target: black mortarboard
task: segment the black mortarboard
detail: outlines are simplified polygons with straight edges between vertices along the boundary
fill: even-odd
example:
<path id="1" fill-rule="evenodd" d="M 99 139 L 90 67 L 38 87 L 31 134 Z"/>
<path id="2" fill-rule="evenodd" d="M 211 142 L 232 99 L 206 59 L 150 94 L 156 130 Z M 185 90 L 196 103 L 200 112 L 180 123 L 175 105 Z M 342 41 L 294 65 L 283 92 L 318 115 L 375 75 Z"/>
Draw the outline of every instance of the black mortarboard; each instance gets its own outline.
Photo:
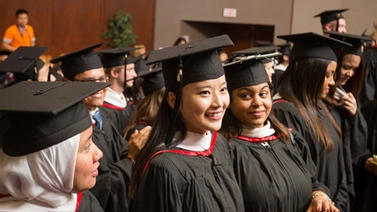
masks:
<path id="1" fill-rule="evenodd" d="M 135 66 L 135 68 L 134 68 L 136 73 L 138 74 L 142 72 L 147 71 L 149 70 L 149 66 L 147 64 L 146 66 L 147 61 L 148 60 L 144 59 L 144 56 L 146 55 L 142 54 L 144 55 L 140 55 L 137 57 L 133 58 L 133 62 Z"/>
<path id="2" fill-rule="evenodd" d="M 145 71 L 145 73 L 140 73 L 140 77 L 143 78 L 142 87 L 144 96 L 147 96 L 160 89 L 165 86 L 165 85 L 162 72 L 162 68 L 160 67 L 153 69 L 150 71 Z"/>
<path id="3" fill-rule="evenodd" d="M 340 9 L 338 10 L 327 10 L 321 13 L 314 16 L 315 17 L 320 17 L 321 21 L 322 26 L 323 25 L 335 20 L 337 20 L 341 18 L 344 18 L 342 14 L 342 13 L 350 9 Z"/>
<path id="4" fill-rule="evenodd" d="M 274 45 L 271 41 L 269 41 L 257 40 L 256 42 L 258 45 L 258 47 L 275 46 Z"/>
<path id="5" fill-rule="evenodd" d="M 20 156 L 32 153 L 54 145 L 63 141 L 89 128 L 92 123 L 88 112 L 82 100 L 88 96 L 110 85 L 109 83 L 77 82 L 29 82 L 25 81 L 0 91 L 0 99 L 6 100 L 0 102 L 0 125 L 5 127 L 0 130 L 3 151 L 8 155 L 13 156 Z"/>
<path id="6" fill-rule="evenodd" d="M 233 54 L 241 56 L 245 56 L 262 54 L 271 53 L 275 52 L 275 51 L 280 49 L 280 47 L 276 46 L 264 46 L 260 47 L 254 47 L 246 49 L 233 52 Z M 261 58 L 261 60 L 263 63 L 273 62 L 272 57 L 265 57 Z"/>
<path id="7" fill-rule="evenodd" d="M 320 58 L 335 61 L 337 61 L 337 57 L 331 48 L 341 48 L 345 46 L 352 46 L 351 44 L 332 38 L 315 33 L 311 32 L 307 33 L 296 34 L 286 35 L 281 35 L 276 37 L 295 43 L 294 44 L 291 52 L 291 56 L 295 59 L 304 58 Z"/>
<path id="8" fill-rule="evenodd" d="M 9 55 L 12 53 L 10 51 L 4 50 L 0 50 L 0 55 Z"/>
<path id="9" fill-rule="evenodd" d="M 150 64 L 158 62 L 162 62 L 162 66 L 165 83 L 166 88 L 173 88 L 177 86 L 177 78 L 179 67 L 182 64 L 182 74 L 183 78 L 182 87 L 189 83 L 211 79 L 216 79 L 224 74 L 224 70 L 221 62 L 219 58 L 217 49 L 234 45 L 228 35 L 223 35 L 214 37 L 195 42 L 174 46 L 158 50 L 152 51 L 149 56 L 146 64 Z"/>
<path id="10" fill-rule="evenodd" d="M 61 62 L 61 69 L 63 73 L 65 78 L 72 81 L 76 75 L 91 69 L 95 69 L 103 67 L 99 57 L 98 56 L 93 50 L 94 49 L 99 47 L 104 43 L 102 42 L 101 42 L 70 53 L 64 55 L 50 60 L 51 63 L 56 63 Z"/>
<path id="11" fill-rule="evenodd" d="M 18 81 L 26 80 L 28 79 L 37 80 L 37 71 L 43 67 L 44 63 L 39 57 L 49 48 L 47 47 L 36 46 L 34 47 L 21 47 L 17 48 L 14 52 L 7 57 L 7 59 L 0 63 L 0 72 L 10 72 L 14 73 Z"/>
<path id="12" fill-rule="evenodd" d="M 368 36 L 364 36 L 349 34 L 340 33 L 331 31 L 324 31 L 325 33 L 330 34 L 330 37 L 346 42 L 352 44 L 352 47 L 346 46 L 343 48 L 341 50 L 342 55 L 349 54 L 353 54 L 357 55 L 362 56 L 362 49 L 361 47 L 366 45 L 366 42 L 373 40 Z"/>
<path id="13" fill-rule="evenodd" d="M 291 44 L 289 43 L 285 43 L 285 44 L 276 45 L 281 48 L 278 50 L 278 51 L 282 53 L 282 55 L 289 55 L 291 50 Z"/>
<path id="14" fill-rule="evenodd" d="M 138 48 L 131 47 L 127 47 L 129 48 L 116 48 L 108 49 L 97 51 L 97 53 L 99 53 L 103 67 L 106 68 L 110 68 L 118 66 L 123 65 L 129 64 L 134 62 L 132 58 L 131 57 L 129 52 L 134 50 Z"/>
<path id="15" fill-rule="evenodd" d="M 270 82 L 270 80 L 264 66 L 262 61 L 257 58 L 252 58 L 248 59 L 245 57 L 235 62 L 230 63 L 224 65 L 228 88 L 230 94 L 234 89 L 246 86 L 251 86 L 267 82 Z"/>

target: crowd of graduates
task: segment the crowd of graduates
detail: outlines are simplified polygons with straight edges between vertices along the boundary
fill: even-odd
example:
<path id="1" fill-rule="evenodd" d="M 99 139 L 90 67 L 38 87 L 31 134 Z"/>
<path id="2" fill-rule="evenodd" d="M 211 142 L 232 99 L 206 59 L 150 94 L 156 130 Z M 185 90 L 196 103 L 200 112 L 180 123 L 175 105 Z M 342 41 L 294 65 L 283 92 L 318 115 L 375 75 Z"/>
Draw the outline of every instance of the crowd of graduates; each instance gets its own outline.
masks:
<path id="1" fill-rule="evenodd" d="M 224 59 L 222 50 L 235 44 L 227 34 L 192 42 L 179 37 L 173 46 L 135 55 L 140 46 L 97 50 L 103 43 L 94 44 L 52 59 L 46 64 L 39 58 L 49 47 L 19 46 L 12 52 L 1 52 L 6 56 L 0 63 L 1 80 L 0 99 L 0 210 L 9 211 L 195 211 L 246 211 L 251 212 L 274 211 L 377 211 L 377 155 L 376 139 L 377 101 L 375 87 L 377 80 L 377 46 L 370 36 L 347 33 L 343 10 L 333 10 L 320 13 L 323 34 L 308 32 L 276 36 L 285 42 L 282 46 L 260 41 L 259 46 L 237 51 Z"/>

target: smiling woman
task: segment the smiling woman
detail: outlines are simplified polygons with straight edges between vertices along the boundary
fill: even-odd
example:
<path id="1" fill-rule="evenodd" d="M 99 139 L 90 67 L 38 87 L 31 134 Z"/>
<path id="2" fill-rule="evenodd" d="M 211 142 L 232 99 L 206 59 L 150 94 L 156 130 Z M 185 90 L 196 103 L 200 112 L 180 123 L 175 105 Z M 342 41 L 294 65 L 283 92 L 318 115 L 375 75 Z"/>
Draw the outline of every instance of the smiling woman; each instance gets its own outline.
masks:
<path id="1" fill-rule="evenodd" d="M 133 210 L 138 211 L 244 211 L 241 193 L 236 182 L 232 166 L 232 155 L 227 141 L 217 133 L 221 126 L 222 118 L 229 103 L 229 99 L 223 67 L 217 53 L 219 48 L 232 45 L 232 42 L 226 34 L 196 42 L 179 45 L 151 52 L 148 58 L 148 63 L 162 62 L 162 67 L 166 89 L 164 97 L 148 140 L 146 144 L 137 157 L 130 189 L 130 194 L 133 199 Z"/>
<path id="2" fill-rule="evenodd" d="M 306 211 L 308 208 L 313 211 L 330 209 L 332 211 L 338 211 L 328 198 L 329 190 L 322 184 L 318 182 L 315 176 L 315 167 L 311 160 L 307 143 L 297 131 L 289 132 L 287 128 L 276 119 L 272 111 L 271 85 L 268 75 L 265 70 L 262 61 L 254 59 L 242 59 L 237 63 L 226 64 L 225 69 L 231 100 L 230 106 L 225 115 L 221 131 L 230 142 L 233 147 L 235 157 L 234 168 L 236 177 L 244 198 L 245 210 L 249 212 L 276 211 Z"/>

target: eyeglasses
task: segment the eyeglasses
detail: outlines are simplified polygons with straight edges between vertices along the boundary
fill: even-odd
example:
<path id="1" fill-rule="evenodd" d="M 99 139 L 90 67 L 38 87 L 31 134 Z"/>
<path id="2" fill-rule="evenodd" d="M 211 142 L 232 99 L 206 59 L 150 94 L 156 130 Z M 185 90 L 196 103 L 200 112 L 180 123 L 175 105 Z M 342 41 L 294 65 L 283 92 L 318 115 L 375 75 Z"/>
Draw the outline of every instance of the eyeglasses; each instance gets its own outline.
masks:
<path id="1" fill-rule="evenodd" d="M 75 79 L 72 81 L 85 82 L 107 82 L 108 80 L 108 76 L 103 76 L 97 79 L 93 78 L 89 78 L 81 80 Z"/>

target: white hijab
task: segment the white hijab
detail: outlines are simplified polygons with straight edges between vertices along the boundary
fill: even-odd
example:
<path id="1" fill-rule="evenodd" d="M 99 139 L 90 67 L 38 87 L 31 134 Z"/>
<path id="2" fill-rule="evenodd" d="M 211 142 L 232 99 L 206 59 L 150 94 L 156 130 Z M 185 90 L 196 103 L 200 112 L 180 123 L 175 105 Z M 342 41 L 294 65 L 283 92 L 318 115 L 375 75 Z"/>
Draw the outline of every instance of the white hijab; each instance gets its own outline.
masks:
<path id="1" fill-rule="evenodd" d="M 6 195 L 10 193 L 11 197 L 0 198 L 0 210 L 6 209 L 2 207 L 13 207 L 8 210 L 15 208 L 16 206 L 18 211 L 22 205 L 39 205 L 52 208 L 65 210 L 74 211 L 76 206 L 76 195 L 72 193 L 74 180 L 74 176 L 76 160 L 80 138 L 80 134 L 78 134 L 60 143 L 45 149 L 24 156 L 16 157 L 9 157 L 0 149 L 0 194 Z"/>

